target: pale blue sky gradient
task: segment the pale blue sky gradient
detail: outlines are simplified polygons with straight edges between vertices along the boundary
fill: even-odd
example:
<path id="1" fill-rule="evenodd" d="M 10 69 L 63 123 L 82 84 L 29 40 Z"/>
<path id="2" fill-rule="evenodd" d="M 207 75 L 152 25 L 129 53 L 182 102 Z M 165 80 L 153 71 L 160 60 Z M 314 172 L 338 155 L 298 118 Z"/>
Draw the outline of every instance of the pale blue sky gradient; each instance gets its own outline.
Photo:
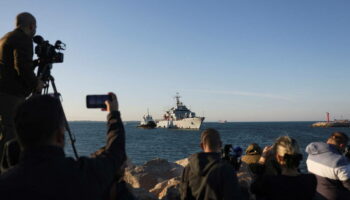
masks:
<path id="1" fill-rule="evenodd" d="M 0 3 L 0 30 L 2 35 L 13 29 L 16 14 L 26 10 L 36 16 L 38 23 L 37 33 L 52 42 L 59 39 L 66 43 L 65 60 L 64 64 L 55 64 L 53 71 L 58 89 L 62 93 L 65 111 L 69 120 L 104 120 L 105 112 L 85 109 L 85 95 L 106 93 L 110 91 L 116 92 L 120 101 L 120 107 L 124 120 L 139 120 L 148 108 L 155 119 L 161 117 L 164 111 L 175 103 L 173 97 L 179 91 L 183 102 L 199 115 L 204 115 L 208 121 L 226 120 L 231 121 L 304 121 L 323 120 L 326 112 L 330 112 L 333 118 L 350 118 L 350 11 L 350 1 L 344 0 L 331 1 L 327 0 L 266 0 L 262 1 L 206 0 L 177 0 L 73 1 L 13 0 Z"/>

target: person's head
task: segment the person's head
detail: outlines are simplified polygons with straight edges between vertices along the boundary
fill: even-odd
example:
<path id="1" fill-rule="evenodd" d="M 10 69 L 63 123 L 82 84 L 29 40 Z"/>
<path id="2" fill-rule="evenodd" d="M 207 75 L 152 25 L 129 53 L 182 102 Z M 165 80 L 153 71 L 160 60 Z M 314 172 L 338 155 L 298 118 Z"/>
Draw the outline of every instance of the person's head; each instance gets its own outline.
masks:
<path id="1" fill-rule="evenodd" d="M 348 143 L 349 138 L 348 137 L 345 133 L 341 132 L 335 132 L 333 133 L 332 133 L 330 137 L 327 139 L 327 143 L 330 144 L 335 145 L 338 149 L 343 151 L 346 147 Z"/>
<path id="2" fill-rule="evenodd" d="M 217 130 L 210 128 L 208 128 L 201 133 L 201 140 L 200 145 L 203 151 L 206 152 L 220 152 L 222 144 L 219 132 Z"/>
<path id="3" fill-rule="evenodd" d="M 274 146 L 274 151 L 276 154 L 276 159 L 279 164 L 284 167 L 292 169 L 296 169 L 299 165 L 301 160 L 302 160 L 302 155 L 300 152 L 300 148 L 296 140 L 288 136 L 281 136 L 276 139 Z"/>
<path id="4" fill-rule="evenodd" d="M 64 147 L 64 114 L 59 100 L 55 98 L 48 95 L 41 96 L 35 96 L 30 98 L 18 107 L 15 117 L 15 121 L 17 137 L 19 142 L 22 149 L 26 149 L 40 146 L 51 145 L 62 147 Z"/>
<path id="5" fill-rule="evenodd" d="M 260 155 L 262 154 L 262 150 L 260 146 L 256 143 L 254 143 L 250 144 L 247 148 L 245 152 L 246 154 L 247 155 Z"/>
<path id="6" fill-rule="evenodd" d="M 31 14 L 27 12 L 21 12 L 23 13 L 19 13 L 16 17 L 16 27 L 22 29 L 28 36 L 32 37 L 35 35 L 37 26 L 35 17 Z"/>

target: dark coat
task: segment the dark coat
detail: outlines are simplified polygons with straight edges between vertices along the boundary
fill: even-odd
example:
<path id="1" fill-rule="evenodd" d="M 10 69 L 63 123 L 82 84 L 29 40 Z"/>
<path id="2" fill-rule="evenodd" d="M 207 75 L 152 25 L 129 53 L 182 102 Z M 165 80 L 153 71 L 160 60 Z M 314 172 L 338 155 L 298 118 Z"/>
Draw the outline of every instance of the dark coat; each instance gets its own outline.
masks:
<path id="1" fill-rule="evenodd" d="M 119 112 L 113 112 L 108 117 L 108 128 L 106 150 L 94 158 L 81 157 L 77 160 L 66 157 L 62 148 L 51 146 L 45 146 L 34 149 L 27 150 L 23 152 L 19 165 L 11 169 L 0 176 L 0 189 L 1 199 L 11 199 L 15 200 L 20 199 L 55 199 L 76 200 L 80 199 L 87 200 L 97 200 L 102 198 L 109 190 L 115 178 L 116 172 L 120 169 L 126 158 L 125 149 L 125 136 L 124 129 Z"/>
<path id="2" fill-rule="evenodd" d="M 33 61 L 33 45 L 32 38 L 27 35 L 20 29 L 16 29 L 13 31 L 8 33 L 0 39 L 0 93 L 10 94 L 21 97 L 25 97 L 29 95 L 36 87 L 38 82 L 34 72 Z"/>
<path id="3" fill-rule="evenodd" d="M 196 199 L 197 200 L 232 200 L 241 199 L 240 191 L 236 174 L 233 166 L 232 166 L 226 162 L 221 160 L 219 153 L 198 153 L 193 155 L 189 158 L 189 162 L 188 166 L 184 169 L 180 187 L 180 191 L 181 199 L 184 200 Z"/>
<path id="4" fill-rule="evenodd" d="M 275 175 L 268 175 L 257 178 L 251 185 L 251 191 L 257 195 L 257 199 L 272 200 L 312 200 L 315 194 L 317 181 L 315 176 L 311 174 L 301 174 L 297 176 Z"/>

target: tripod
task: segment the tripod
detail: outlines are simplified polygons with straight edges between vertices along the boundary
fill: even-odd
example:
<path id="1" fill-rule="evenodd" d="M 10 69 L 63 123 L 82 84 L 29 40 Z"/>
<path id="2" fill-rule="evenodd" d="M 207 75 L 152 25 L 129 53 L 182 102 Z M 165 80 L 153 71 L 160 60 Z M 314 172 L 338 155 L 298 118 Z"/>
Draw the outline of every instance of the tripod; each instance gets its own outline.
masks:
<path id="1" fill-rule="evenodd" d="M 77 160 L 79 158 L 75 145 L 76 140 L 75 136 L 71 131 L 65 114 L 64 111 L 61 100 L 61 96 L 58 92 L 55 84 L 55 80 L 53 76 L 51 75 L 52 63 L 43 63 L 45 64 L 40 63 L 39 66 L 37 74 L 38 79 L 42 81 L 44 83 L 44 87 L 41 92 L 36 93 L 36 95 L 45 95 L 49 94 L 49 88 L 50 84 L 51 84 L 53 91 L 53 92 L 52 96 L 57 99 L 60 103 L 60 109 L 62 109 L 62 111 L 64 118 L 64 124 L 65 128 L 68 133 L 71 143 L 74 154 Z"/>

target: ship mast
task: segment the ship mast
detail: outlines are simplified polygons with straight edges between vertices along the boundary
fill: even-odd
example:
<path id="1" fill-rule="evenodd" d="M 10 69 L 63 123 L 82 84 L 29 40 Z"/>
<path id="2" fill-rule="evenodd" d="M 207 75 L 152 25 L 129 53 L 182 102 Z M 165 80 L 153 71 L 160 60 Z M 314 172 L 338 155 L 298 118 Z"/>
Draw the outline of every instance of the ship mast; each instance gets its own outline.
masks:
<path id="1" fill-rule="evenodd" d="M 181 95 L 180 97 L 178 92 L 177 92 L 175 97 L 176 99 L 176 105 L 179 106 L 182 104 L 179 99 L 180 99 Z"/>

